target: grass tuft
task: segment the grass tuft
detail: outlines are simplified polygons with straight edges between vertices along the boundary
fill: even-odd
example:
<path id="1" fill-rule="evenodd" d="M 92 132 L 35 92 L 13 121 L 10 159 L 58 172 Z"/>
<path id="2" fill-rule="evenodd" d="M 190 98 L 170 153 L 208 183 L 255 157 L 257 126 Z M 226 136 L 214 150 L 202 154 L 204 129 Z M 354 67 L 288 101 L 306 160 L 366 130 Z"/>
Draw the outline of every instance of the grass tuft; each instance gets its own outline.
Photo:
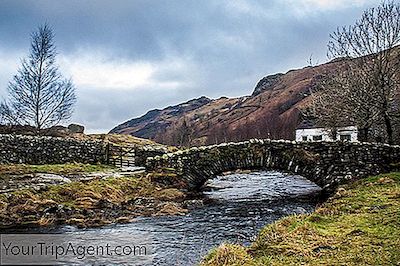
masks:
<path id="1" fill-rule="evenodd" d="M 239 245 L 227 244 L 225 243 L 221 245 L 216 249 L 212 250 L 209 255 L 205 258 L 203 263 L 201 265 L 205 266 L 208 265 L 228 265 L 237 266 L 248 265 L 252 265 L 252 257 L 247 253 L 246 249 Z"/>

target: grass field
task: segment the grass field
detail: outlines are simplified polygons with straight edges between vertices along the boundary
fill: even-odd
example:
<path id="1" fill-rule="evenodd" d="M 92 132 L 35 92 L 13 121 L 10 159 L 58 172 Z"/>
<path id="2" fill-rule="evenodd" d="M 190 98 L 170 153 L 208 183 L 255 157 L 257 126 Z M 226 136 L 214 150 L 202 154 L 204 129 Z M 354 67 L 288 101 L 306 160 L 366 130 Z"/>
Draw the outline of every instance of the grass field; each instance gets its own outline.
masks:
<path id="1" fill-rule="evenodd" d="M 71 163 L 67 163 L 65 164 L 54 164 L 38 165 L 16 164 L 0 164 L 0 176 L 13 175 L 25 174 L 38 173 L 66 174 L 87 173 L 91 172 L 95 172 L 111 170 L 115 168 L 112 166 L 100 164 L 93 164 Z"/>

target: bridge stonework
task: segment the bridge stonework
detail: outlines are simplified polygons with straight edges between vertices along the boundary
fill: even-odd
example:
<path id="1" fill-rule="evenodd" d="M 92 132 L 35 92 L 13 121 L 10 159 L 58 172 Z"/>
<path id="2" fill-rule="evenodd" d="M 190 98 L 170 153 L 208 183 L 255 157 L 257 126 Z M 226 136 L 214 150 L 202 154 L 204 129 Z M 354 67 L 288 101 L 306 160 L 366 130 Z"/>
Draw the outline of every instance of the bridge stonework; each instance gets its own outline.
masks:
<path id="1" fill-rule="evenodd" d="M 391 164 L 400 162 L 400 146 L 392 146 L 384 144 L 349 142 L 298 142 L 282 140 L 265 140 L 256 139 L 237 143 L 225 143 L 217 145 L 198 147 L 154 157 L 147 159 L 146 166 L 148 171 L 173 171 L 176 175 L 174 181 L 179 183 L 189 190 L 197 190 L 209 179 L 224 172 L 239 169 L 257 169 L 278 170 L 300 175 L 315 183 L 328 192 L 333 190 L 340 184 L 347 182 L 352 179 L 364 177 L 390 171 Z"/>

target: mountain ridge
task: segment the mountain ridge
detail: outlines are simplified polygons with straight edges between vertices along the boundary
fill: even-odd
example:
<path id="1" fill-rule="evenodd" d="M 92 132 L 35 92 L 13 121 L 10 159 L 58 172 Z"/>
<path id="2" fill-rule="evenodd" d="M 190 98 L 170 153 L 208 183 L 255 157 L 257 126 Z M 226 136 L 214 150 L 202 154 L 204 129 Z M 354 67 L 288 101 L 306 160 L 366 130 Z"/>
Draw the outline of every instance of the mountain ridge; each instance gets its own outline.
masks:
<path id="1" fill-rule="evenodd" d="M 224 97 L 216 99 L 211 99 L 204 96 L 162 109 L 151 110 L 144 115 L 127 121 L 112 129 L 110 133 L 128 134 L 138 137 L 151 139 L 160 143 L 171 145 L 180 145 L 184 146 L 210 144 L 231 141 L 238 141 L 251 138 L 277 138 L 294 139 L 294 132 L 301 119 L 301 109 L 310 104 L 310 90 L 317 85 L 322 76 L 335 70 L 340 61 L 332 61 L 316 66 L 307 66 L 303 68 L 290 70 L 285 73 L 278 73 L 267 75 L 259 80 L 250 95 L 232 98 Z"/>

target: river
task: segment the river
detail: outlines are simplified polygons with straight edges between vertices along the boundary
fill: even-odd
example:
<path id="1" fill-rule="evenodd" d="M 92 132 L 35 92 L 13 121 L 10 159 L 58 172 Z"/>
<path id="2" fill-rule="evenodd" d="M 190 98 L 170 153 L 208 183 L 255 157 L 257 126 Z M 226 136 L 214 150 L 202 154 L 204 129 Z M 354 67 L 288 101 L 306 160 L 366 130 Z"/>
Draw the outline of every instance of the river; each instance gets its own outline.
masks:
<path id="1" fill-rule="evenodd" d="M 237 173 L 218 177 L 210 181 L 204 193 L 207 202 L 204 206 L 194 209 L 185 216 L 174 216 L 139 218 L 133 223 L 121 225 L 115 225 L 99 228 L 83 230 L 68 226 L 62 227 L 51 231 L 51 233 L 61 233 L 69 238 L 83 238 L 92 235 L 117 242 L 122 242 L 129 238 L 142 238 L 149 243 L 151 256 L 138 257 L 108 258 L 101 259 L 88 257 L 80 261 L 80 264 L 135 265 L 196 265 L 208 251 L 224 242 L 248 244 L 253 240 L 262 227 L 283 217 L 292 214 L 308 213 L 313 211 L 317 203 L 315 195 L 321 190 L 318 186 L 299 176 L 295 176 L 272 171 L 261 171 L 263 172 Z M 72 262 L 67 260 L 66 265 Z"/>

